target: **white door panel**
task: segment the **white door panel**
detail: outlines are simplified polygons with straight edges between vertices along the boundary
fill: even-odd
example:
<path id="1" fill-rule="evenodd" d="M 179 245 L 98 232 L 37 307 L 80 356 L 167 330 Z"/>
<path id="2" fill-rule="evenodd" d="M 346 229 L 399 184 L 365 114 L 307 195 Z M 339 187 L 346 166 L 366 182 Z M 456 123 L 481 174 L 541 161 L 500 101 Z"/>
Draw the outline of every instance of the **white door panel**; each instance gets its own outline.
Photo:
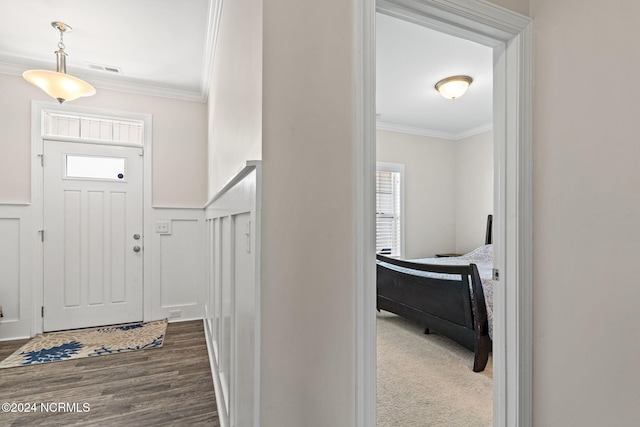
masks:
<path id="1" fill-rule="evenodd" d="M 143 295 L 142 216 L 142 148 L 50 141 L 44 141 L 44 330 L 48 331 L 104 325 L 142 320 Z"/>

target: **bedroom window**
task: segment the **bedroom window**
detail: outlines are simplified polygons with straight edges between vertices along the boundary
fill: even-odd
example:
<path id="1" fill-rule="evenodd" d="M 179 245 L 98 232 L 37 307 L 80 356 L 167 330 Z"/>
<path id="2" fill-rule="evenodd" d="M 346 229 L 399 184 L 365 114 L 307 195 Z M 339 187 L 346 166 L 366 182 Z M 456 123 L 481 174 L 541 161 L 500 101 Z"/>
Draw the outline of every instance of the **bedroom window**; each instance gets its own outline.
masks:
<path id="1" fill-rule="evenodd" d="M 404 165 L 378 162 L 376 174 L 376 252 L 384 255 L 396 257 L 403 257 L 403 237 L 402 233 L 403 227 L 402 221 L 403 185 Z"/>

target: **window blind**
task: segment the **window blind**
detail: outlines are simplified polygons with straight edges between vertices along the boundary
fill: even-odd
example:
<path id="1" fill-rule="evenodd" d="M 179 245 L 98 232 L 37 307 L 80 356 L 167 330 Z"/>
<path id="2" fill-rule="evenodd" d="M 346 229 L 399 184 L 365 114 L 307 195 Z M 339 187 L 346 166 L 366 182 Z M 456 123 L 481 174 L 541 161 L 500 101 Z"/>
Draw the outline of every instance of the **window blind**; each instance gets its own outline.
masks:
<path id="1" fill-rule="evenodd" d="M 376 176 L 376 252 L 391 256 L 400 256 L 401 239 L 401 214 L 400 210 L 401 204 L 400 196 L 401 192 L 400 185 L 400 173 L 389 171 L 377 171 Z"/>

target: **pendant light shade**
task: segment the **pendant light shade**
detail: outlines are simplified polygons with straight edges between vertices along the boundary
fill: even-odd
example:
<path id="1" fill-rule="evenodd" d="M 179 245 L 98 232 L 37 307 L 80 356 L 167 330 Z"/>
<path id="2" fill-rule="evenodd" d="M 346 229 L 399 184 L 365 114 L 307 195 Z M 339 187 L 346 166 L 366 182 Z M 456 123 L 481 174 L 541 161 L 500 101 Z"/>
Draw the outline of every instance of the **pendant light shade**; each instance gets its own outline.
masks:
<path id="1" fill-rule="evenodd" d="M 78 78 L 71 76 L 66 73 L 66 59 L 67 55 L 64 50 L 63 37 L 63 33 L 72 31 L 72 28 L 66 24 L 59 22 L 52 22 L 51 25 L 56 29 L 60 31 L 60 41 L 58 44 L 59 50 L 55 51 L 57 59 L 57 71 L 39 70 L 28 70 L 23 73 L 23 77 L 30 83 L 40 88 L 50 96 L 57 100 L 61 103 L 82 97 L 95 95 L 96 91 L 91 85 Z"/>
<path id="2" fill-rule="evenodd" d="M 90 85 L 82 80 L 65 73 L 45 70 L 30 70 L 23 73 L 23 77 L 30 83 L 40 88 L 50 96 L 56 99 L 61 103 L 65 101 L 71 101 L 80 97 L 94 95 L 97 91 Z"/>
<path id="3" fill-rule="evenodd" d="M 442 96 L 448 99 L 454 99 L 458 98 L 463 95 L 471 84 L 473 80 L 470 76 L 461 76 L 454 76 L 443 79 L 436 83 L 435 87 Z"/>

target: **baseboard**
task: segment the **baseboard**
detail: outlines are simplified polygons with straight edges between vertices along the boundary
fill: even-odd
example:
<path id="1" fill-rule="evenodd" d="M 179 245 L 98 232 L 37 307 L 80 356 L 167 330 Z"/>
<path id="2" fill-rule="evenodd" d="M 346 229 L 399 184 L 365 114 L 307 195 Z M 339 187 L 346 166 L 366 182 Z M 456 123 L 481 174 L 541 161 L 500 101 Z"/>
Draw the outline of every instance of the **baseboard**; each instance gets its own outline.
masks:
<path id="1" fill-rule="evenodd" d="M 194 321 L 203 320 L 203 317 L 201 316 L 195 316 L 197 317 L 183 318 L 167 318 L 169 324 L 170 323 L 178 323 L 183 322 Z"/>
<path id="2" fill-rule="evenodd" d="M 0 338 L 0 342 L 12 341 L 19 340 L 29 339 L 32 337 L 28 336 L 18 336 L 18 337 Z"/>
<path id="3" fill-rule="evenodd" d="M 230 422 L 229 417 L 224 409 L 226 406 L 224 402 L 220 398 L 223 394 L 218 373 L 217 365 L 215 362 L 213 350 L 213 344 L 210 339 L 211 333 L 207 322 L 203 319 L 207 348 L 209 359 L 216 400 L 216 404 L 220 423 L 220 427 L 230 427 Z"/>
<path id="4" fill-rule="evenodd" d="M 30 338 L 35 335 L 32 332 L 30 323 L 26 319 L 18 320 L 8 320 L 5 318 L 4 320 L 0 320 L 0 341 L 9 341 L 22 339 L 26 339 Z"/>

